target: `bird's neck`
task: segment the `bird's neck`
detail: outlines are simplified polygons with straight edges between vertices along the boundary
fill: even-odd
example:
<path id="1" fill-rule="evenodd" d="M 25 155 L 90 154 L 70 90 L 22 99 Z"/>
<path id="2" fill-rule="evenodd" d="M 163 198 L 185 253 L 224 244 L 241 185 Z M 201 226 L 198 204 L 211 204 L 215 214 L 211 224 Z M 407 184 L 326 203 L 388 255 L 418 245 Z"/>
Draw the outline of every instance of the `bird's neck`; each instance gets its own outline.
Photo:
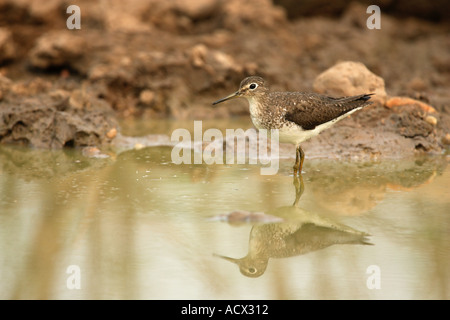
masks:
<path id="1" fill-rule="evenodd" d="M 249 103 L 249 109 L 252 121 L 256 128 L 260 129 L 264 127 L 261 122 L 262 116 L 264 112 L 264 110 L 263 112 L 264 106 L 261 100 L 255 97 L 248 97 L 247 99 Z"/>
<path id="2" fill-rule="evenodd" d="M 261 99 L 259 99 L 255 97 L 248 97 L 247 99 L 249 103 L 249 108 L 251 116 L 256 115 L 262 112 L 263 106 L 260 100 Z"/>

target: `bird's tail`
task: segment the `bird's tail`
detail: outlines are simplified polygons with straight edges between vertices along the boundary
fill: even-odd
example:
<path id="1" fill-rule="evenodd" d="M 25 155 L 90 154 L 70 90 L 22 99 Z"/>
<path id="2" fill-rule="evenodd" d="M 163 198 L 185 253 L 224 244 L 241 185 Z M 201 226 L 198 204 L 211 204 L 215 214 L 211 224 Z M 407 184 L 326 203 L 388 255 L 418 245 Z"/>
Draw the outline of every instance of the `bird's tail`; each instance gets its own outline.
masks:
<path id="1" fill-rule="evenodd" d="M 353 103 L 351 102 L 360 103 L 364 103 L 370 100 L 374 93 L 369 93 L 371 94 L 363 94 L 354 96 L 346 97 L 340 99 L 339 98 L 340 102 Z"/>
<path id="2" fill-rule="evenodd" d="M 335 99 L 337 103 L 342 104 L 347 106 L 348 110 L 356 109 L 356 108 L 360 109 L 361 108 L 369 105 L 373 103 L 370 101 L 371 97 L 375 93 L 371 93 L 369 94 L 364 94 L 346 97 L 341 98 L 337 98 Z"/>
<path id="3" fill-rule="evenodd" d="M 374 95 L 374 93 L 369 93 L 371 94 L 363 94 L 358 96 L 354 96 L 355 100 L 366 101 L 370 100 L 372 95 Z"/>

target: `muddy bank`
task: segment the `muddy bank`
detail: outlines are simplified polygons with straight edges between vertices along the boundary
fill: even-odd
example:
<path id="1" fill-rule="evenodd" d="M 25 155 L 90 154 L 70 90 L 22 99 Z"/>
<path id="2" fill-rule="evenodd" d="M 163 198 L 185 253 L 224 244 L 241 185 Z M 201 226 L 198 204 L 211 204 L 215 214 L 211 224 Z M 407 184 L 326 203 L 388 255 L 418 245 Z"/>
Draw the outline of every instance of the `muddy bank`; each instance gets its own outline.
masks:
<path id="1" fill-rule="evenodd" d="M 416 104 L 410 104 L 396 107 L 392 109 L 387 109 L 383 107 L 369 107 L 361 111 L 356 115 L 344 120 L 332 130 L 328 130 L 313 139 L 304 143 L 303 147 L 308 157 L 312 157 L 361 160 L 393 158 L 398 159 L 424 153 L 438 155 L 443 153 L 448 147 L 448 143 L 445 139 L 447 134 L 450 122 L 447 116 L 444 121 L 441 115 L 434 113 L 429 114 Z"/>
<path id="2" fill-rule="evenodd" d="M 2 98 L 0 112 L 0 141 L 5 144 L 18 144 L 40 148 L 51 149 L 59 149 L 65 147 L 101 146 L 109 144 L 117 134 L 118 126 L 114 115 L 108 104 L 92 95 L 83 89 L 74 89 L 70 91 L 62 88 L 54 88 L 51 82 L 40 79 L 34 80 L 26 84 L 14 83 L 8 79 L 0 76 Z"/>
<path id="3" fill-rule="evenodd" d="M 236 101 L 212 109 L 211 102 L 235 90 L 244 76 L 257 74 L 266 78 L 274 90 L 303 91 L 319 91 L 316 82 L 319 75 L 341 61 L 358 61 L 384 82 L 384 96 L 372 107 L 354 115 L 305 145 L 306 155 L 348 157 L 357 154 L 374 157 L 410 155 L 419 152 L 442 153 L 448 144 L 450 104 L 450 28 L 445 15 L 445 4 L 438 10 L 431 4 L 424 6 L 408 5 L 408 11 L 402 10 L 398 3 L 381 5 L 381 30 L 370 30 L 366 27 L 367 3 L 363 1 L 350 4 L 338 1 L 326 13 L 318 6 L 306 7 L 304 2 L 258 0 L 246 1 L 199 0 L 195 1 L 126 1 L 112 0 L 107 2 L 78 1 L 81 11 L 81 30 L 66 29 L 68 1 L 24 1 L 2 0 L 0 4 L 0 71 L 2 75 L 0 87 L 0 143 L 21 143 L 44 148 L 60 148 L 66 146 L 99 146 L 111 144 L 119 130 L 116 119 L 127 117 L 189 119 L 217 119 L 249 115 L 246 101 Z M 408 97 L 416 100 L 396 103 L 391 107 L 385 104 L 393 97 Z M 435 111 L 431 114 L 420 102 L 433 107 Z"/>

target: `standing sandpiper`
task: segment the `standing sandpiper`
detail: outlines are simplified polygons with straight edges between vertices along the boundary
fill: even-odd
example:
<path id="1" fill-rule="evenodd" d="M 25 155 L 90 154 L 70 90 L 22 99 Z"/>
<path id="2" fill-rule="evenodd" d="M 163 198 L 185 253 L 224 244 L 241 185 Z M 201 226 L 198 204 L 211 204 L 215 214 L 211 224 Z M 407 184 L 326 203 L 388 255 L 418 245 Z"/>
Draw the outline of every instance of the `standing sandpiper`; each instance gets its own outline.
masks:
<path id="1" fill-rule="evenodd" d="M 371 94 L 365 94 L 348 97 L 338 98 L 334 98 L 319 94 L 313 93 L 289 92 L 270 92 L 263 78 L 256 76 L 252 76 L 244 79 L 241 83 L 238 91 L 226 97 L 214 102 L 213 105 L 220 103 L 233 98 L 242 97 L 246 98 L 249 102 L 251 119 L 257 129 L 279 129 L 279 141 L 295 144 L 296 148 L 296 161 L 294 167 L 294 175 L 301 174 L 305 154 L 299 144 L 317 135 L 322 131 L 332 126 L 333 124 L 356 111 L 372 103 L 369 101 Z"/>

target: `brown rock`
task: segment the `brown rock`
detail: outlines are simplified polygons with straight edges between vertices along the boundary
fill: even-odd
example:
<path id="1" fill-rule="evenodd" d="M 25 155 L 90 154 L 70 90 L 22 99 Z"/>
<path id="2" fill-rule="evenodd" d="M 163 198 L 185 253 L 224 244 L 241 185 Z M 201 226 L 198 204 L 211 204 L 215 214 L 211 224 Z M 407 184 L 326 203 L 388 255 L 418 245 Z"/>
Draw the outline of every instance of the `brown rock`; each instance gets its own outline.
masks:
<path id="1" fill-rule="evenodd" d="M 393 124 L 396 128 L 397 133 L 405 137 L 413 139 L 417 139 L 421 137 L 426 138 L 430 137 L 434 129 L 434 125 L 426 120 L 423 115 L 420 108 L 416 106 L 408 107 L 404 107 L 398 108 L 389 117 Z M 429 143 L 430 142 L 435 142 L 435 139 L 430 139 Z"/>
<path id="2" fill-rule="evenodd" d="M 84 147 L 82 150 L 83 157 L 84 156 L 90 158 L 107 158 L 110 157 L 106 154 L 102 153 L 100 149 L 96 147 Z"/>
<path id="3" fill-rule="evenodd" d="M 217 8 L 218 8 L 219 2 L 218 0 L 198 0 L 194 1 L 176 0 L 175 3 L 175 10 L 182 14 L 187 16 L 193 20 L 204 19 L 212 15 Z"/>
<path id="4" fill-rule="evenodd" d="M 0 28 L 0 63 L 14 58 L 15 52 L 16 51 L 11 32 L 8 29 L 4 28 Z"/>
<path id="5" fill-rule="evenodd" d="M 155 99 L 155 94 L 152 90 L 146 89 L 140 92 L 139 98 L 140 102 L 145 105 L 151 105 Z"/>
<path id="6" fill-rule="evenodd" d="M 5 97 L 6 93 L 10 90 L 12 83 L 12 81 L 8 78 L 0 74 L 0 101 Z"/>
<path id="7" fill-rule="evenodd" d="M 190 52 L 190 58 L 191 62 L 194 67 L 203 67 L 205 63 L 205 58 L 208 52 L 208 50 L 206 46 L 202 44 L 200 44 L 193 47 Z"/>
<path id="8" fill-rule="evenodd" d="M 30 16 L 34 18 L 35 20 L 52 24 L 56 20 L 55 17 L 60 17 L 61 21 L 64 16 L 61 15 L 61 9 L 62 5 L 60 0 L 32 0 L 34 1 L 29 1 L 27 9 Z"/>
<path id="9" fill-rule="evenodd" d="M 384 104 L 386 100 L 386 94 L 384 81 L 381 77 L 377 76 L 367 69 L 364 64 L 357 62 L 348 61 L 344 62 L 341 62 L 330 68 L 319 75 L 316 78 L 313 85 L 314 90 L 319 93 L 335 96 L 350 96 L 367 93 L 375 93 L 375 96 L 371 99 L 380 104 Z"/>
<path id="10" fill-rule="evenodd" d="M 107 10 L 105 17 L 105 24 L 109 31 L 117 32 L 148 32 L 152 29 L 149 25 L 139 20 L 139 16 L 135 14 L 117 10 L 117 8 L 113 8 L 112 10 Z M 127 5 L 127 2 L 123 2 L 123 5 Z"/>
<path id="11" fill-rule="evenodd" d="M 31 81 L 21 82 L 13 82 L 10 88 L 10 94 L 17 96 L 31 96 L 39 94 L 43 92 L 47 92 L 52 86 L 52 82 L 46 80 L 40 77 L 34 77 Z"/>
<path id="12" fill-rule="evenodd" d="M 42 69 L 45 69 L 50 67 L 73 66 L 76 61 L 82 56 L 86 49 L 86 44 L 83 37 L 75 35 L 75 32 L 60 31 L 62 32 L 52 32 L 45 34 L 38 39 L 36 44 L 29 54 L 29 61 L 31 66 Z"/>
<path id="13" fill-rule="evenodd" d="M 417 77 L 416 77 L 409 81 L 408 86 L 411 89 L 415 91 L 425 91 L 428 87 L 424 79 Z"/>
<path id="14" fill-rule="evenodd" d="M 117 124 L 109 106 L 104 100 L 98 98 L 93 94 L 80 90 L 69 91 L 60 89 L 54 90 L 47 89 L 48 83 L 36 79 L 25 84 L 13 83 L 10 87 L 17 87 L 15 90 L 11 89 L 1 102 L 0 115 L 0 143 L 17 143 L 39 148 L 52 148 L 98 146 L 110 143 L 113 138 L 111 128 L 116 128 Z"/>
<path id="15" fill-rule="evenodd" d="M 442 143 L 446 145 L 450 145 L 450 133 L 447 133 L 442 139 Z"/>
<path id="16" fill-rule="evenodd" d="M 242 74 L 244 67 L 235 61 L 233 57 L 221 51 L 209 48 L 202 44 L 198 44 L 188 50 L 188 54 L 192 68 L 192 71 L 187 74 L 189 86 L 197 92 L 207 89 L 218 83 L 223 83 L 226 78 L 238 74 Z"/>
<path id="17" fill-rule="evenodd" d="M 227 29 L 238 30 L 243 26 L 250 24 L 256 26 L 270 29 L 274 28 L 278 28 L 287 22 L 286 14 L 284 10 L 280 7 L 273 5 L 272 1 L 268 0 L 250 0 L 246 1 L 234 0 L 228 0 L 230 1 L 225 1 L 222 9 L 224 16 L 224 25 Z"/>
<path id="18" fill-rule="evenodd" d="M 226 71 L 230 70 L 241 71 L 242 67 L 235 62 L 233 58 L 229 55 L 217 50 L 213 50 L 209 49 L 203 44 L 198 44 L 190 49 L 190 58 L 191 62 L 194 67 L 202 67 L 209 68 L 210 72 L 219 71 Z"/>
<path id="19" fill-rule="evenodd" d="M 49 92 L 49 95 L 52 99 L 60 101 L 66 100 L 70 99 L 71 94 L 69 91 L 61 89 L 59 89 Z"/>

